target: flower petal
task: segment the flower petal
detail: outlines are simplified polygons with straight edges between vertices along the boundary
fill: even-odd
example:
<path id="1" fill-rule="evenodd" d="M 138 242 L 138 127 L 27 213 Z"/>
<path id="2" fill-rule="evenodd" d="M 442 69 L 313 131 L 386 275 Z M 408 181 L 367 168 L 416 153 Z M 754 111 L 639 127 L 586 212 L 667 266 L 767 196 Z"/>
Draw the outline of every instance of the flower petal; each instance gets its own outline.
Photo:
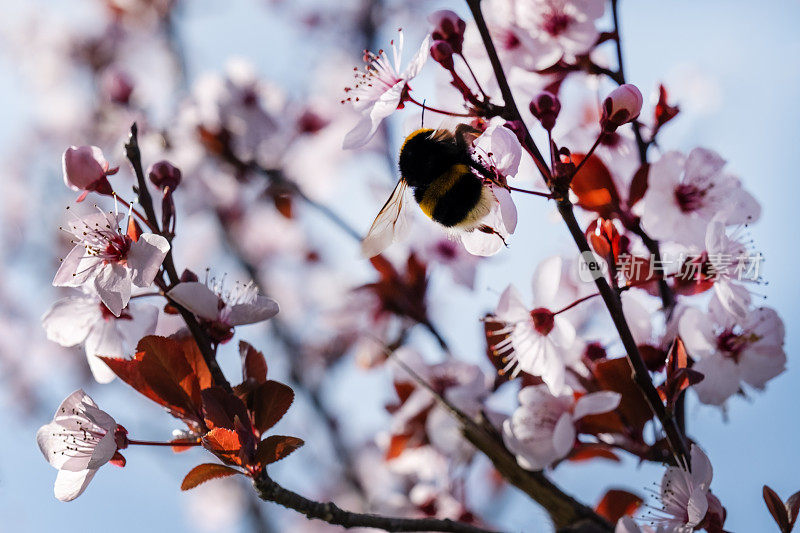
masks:
<path id="1" fill-rule="evenodd" d="M 52 282 L 53 286 L 62 287 L 79 287 L 94 276 L 102 262 L 99 258 L 87 256 L 85 247 L 81 245 L 76 245 L 63 260 Z"/>
<path id="2" fill-rule="evenodd" d="M 103 318 L 99 309 L 99 301 L 85 297 L 68 297 L 56 301 L 53 305 L 42 317 L 42 325 L 45 330 L 48 339 L 67 347 L 74 346 L 84 341 L 95 323 Z"/>
<path id="3" fill-rule="evenodd" d="M 202 318 L 209 320 L 214 320 L 218 317 L 220 306 L 220 301 L 218 296 L 204 284 L 199 282 L 183 282 L 176 286 L 167 293 L 169 297 L 195 314 Z"/>
<path id="4" fill-rule="evenodd" d="M 136 286 L 144 288 L 149 287 L 155 278 L 164 259 L 170 248 L 168 241 L 162 236 L 150 233 L 146 233 L 141 235 L 137 241 L 133 243 L 127 257 L 127 263 L 131 270 L 132 277 L 132 281 Z"/>
<path id="5" fill-rule="evenodd" d="M 279 313 L 279 306 L 276 301 L 268 297 L 262 295 L 258 295 L 253 303 L 244 303 L 232 305 L 226 321 L 228 325 L 233 326 L 251 324 L 267 320 Z"/>
<path id="6" fill-rule="evenodd" d="M 562 258 L 556 255 L 541 261 L 535 270 L 532 283 L 533 287 L 533 307 L 547 307 L 553 303 L 559 290 L 562 270 Z"/>
<path id="7" fill-rule="evenodd" d="M 54 487 L 54 494 L 57 499 L 65 502 L 73 500 L 83 493 L 88 485 L 98 470 L 84 470 L 75 472 L 71 471 L 62 470 L 58 472 Z"/>
<path id="8" fill-rule="evenodd" d="M 708 490 L 710 486 L 713 476 L 713 469 L 710 460 L 699 446 L 693 444 L 690 451 L 691 457 L 691 472 L 693 480 L 704 490 Z"/>
<path id="9" fill-rule="evenodd" d="M 590 415 L 603 413 L 611 411 L 617 408 L 621 399 L 620 393 L 609 391 L 601 391 L 587 394 L 581 397 L 576 403 L 572 419 L 577 420 L 585 416 Z"/>
<path id="10" fill-rule="evenodd" d="M 553 446 L 556 456 L 553 460 L 559 459 L 565 457 L 572 449 L 575 439 L 575 430 L 572 418 L 569 413 L 564 413 L 559 419 L 555 426 L 553 433 Z"/>
<path id="11" fill-rule="evenodd" d="M 94 281 L 94 286 L 102 301 L 106 306 L 115 316 L 119 316 L 123 308 L 129 303 L 131 292 L 131 282 L 129 269 L 117 263 L 104 264 Z"/>

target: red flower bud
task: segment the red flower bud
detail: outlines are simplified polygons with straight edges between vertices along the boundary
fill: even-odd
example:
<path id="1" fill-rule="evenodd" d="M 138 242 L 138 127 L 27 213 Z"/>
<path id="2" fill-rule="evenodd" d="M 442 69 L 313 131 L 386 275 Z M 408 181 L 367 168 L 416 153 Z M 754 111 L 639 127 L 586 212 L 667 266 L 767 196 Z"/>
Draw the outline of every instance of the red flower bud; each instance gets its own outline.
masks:
<path id="1" fill-rule="evenodd" d="M 129 76 L 123 72 L 115 70 L 109 70 L 104 73 L 102 80 L 102 88 L 103 92 L 111 102 L 122 105 L 127 105 L 129 101 L 134 88 L 133 82 Z"/>
<path id="2" fill-rule="evenodd" d="M 466 24 L 457 14 L 449 10 L 441 10 L 435 12 L 429 16 L 429 21 L 433 26 L 432 35 L 432 39 L 446 41 L 455 53 L 460 54 L 462 49 Z"/>
<path id="3" fill-rule="evenodd" d="M 529 107 L 531 113 L 540 121 L 542 125 L 547 131 L 551 131 L 555 124 L 556 120 L 561 108 L 560 102 L 557 96 L 547 91 L 543 91 L 531 100 Z"/>
<path id="4" fill-rule="evenodd" d="M 641 111 L 643 100 L 642 93 L 633 85 L 629 84 L 625 84 L 612 91 L 604 101 L 602 105 L 602 115 L 600 120 L 600 124 L 603 132 L 608 133 L 614 132 L 618 127 L 634 120 L 638 117 Z"/>
<path id="5" fill-rule="evenodd" d="M 446 70 L 454 70 L 453 49 L 447 41 L 441 40 L 437 40 L 433 42 L 430 51 L 431 57 L 436 61 L 442 65 Z"/>
<path id="6" fill-rule="evenodd" d="M 148 171 L 150 181 L 158 188 L 164 190 L 167 186 L 171 190 L 177 188 L 181 180 L 181 171 L 166 160 L 162 160 L 152 165 Z"/>

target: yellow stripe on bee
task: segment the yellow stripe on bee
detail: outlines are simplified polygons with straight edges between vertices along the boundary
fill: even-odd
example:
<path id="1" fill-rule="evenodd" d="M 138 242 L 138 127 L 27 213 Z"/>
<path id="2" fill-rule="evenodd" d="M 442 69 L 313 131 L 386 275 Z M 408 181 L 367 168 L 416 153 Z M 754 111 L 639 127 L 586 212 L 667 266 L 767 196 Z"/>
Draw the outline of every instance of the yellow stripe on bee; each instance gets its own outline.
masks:
<path id="1" fill-rule="evenodd" d="M 429 218 L 433 218 L 433 212 L 438 202 L 457 182 L 463 175 L 470 172 L 468 165 L 458 164 L 452 166 L 443 174 L 434 180 L 426 189 L 422 199 L 419 203 L 421 209 Z"/>

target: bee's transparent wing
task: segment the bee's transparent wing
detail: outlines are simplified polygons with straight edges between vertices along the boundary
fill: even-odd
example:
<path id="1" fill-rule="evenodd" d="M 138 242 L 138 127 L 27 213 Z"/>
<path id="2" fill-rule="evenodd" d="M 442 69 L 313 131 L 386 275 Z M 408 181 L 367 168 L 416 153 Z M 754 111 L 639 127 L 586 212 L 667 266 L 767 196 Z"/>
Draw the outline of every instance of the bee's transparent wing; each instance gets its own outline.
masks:
<path id="1" fill-rule="evenodd" d="M 391 195 L 377 216 L 368 233 L 361 243 L 361 250 L 364 257 L 371 258 L 381 253 L 394 242 L 401 240 L 408 234 L 409 224 L 404 208 L 405 195 L 407 184 L 402 178 L 398 183 Z"/>

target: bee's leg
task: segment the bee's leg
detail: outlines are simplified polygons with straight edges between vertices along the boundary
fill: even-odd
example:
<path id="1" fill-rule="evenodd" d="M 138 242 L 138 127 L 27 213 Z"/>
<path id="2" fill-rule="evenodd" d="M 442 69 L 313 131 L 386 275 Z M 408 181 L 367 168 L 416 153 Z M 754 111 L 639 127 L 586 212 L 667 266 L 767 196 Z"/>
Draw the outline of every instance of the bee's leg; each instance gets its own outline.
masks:
<path id="1" fill-rule="evenodd" d="M 479 226 L 475 229 L 484 233 L 498 236 L 505 246 L 508 247 L 508 245 L 503 236 L 493 228 L 489 226 L 484 224 L 484 225 Z"/>

